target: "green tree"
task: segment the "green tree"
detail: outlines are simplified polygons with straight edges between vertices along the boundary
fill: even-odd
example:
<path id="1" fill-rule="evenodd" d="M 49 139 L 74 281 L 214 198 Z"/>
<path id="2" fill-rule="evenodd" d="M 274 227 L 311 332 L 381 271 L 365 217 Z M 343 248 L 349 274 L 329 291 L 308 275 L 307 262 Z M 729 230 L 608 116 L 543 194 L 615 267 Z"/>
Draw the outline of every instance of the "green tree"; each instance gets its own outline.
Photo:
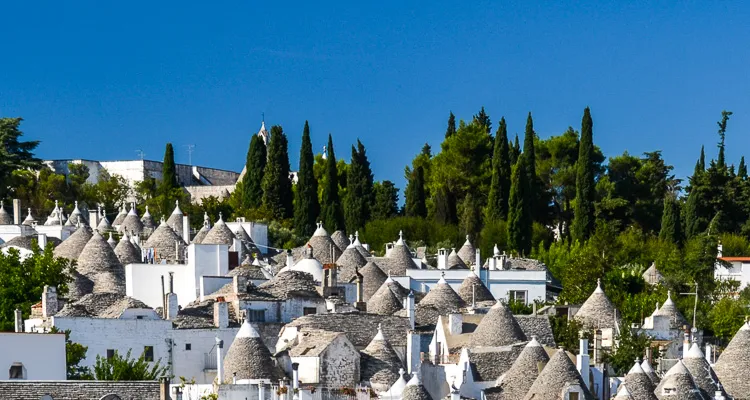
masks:
<path id="1" fill-rule="evenodd" d="M 515 138 L 515 139 L 513 144 L 509 146 L 510 149 L 511 163 L 513 166 L 517 162 L 518 158 L 521 153 L 521 149 L 518 135 L 516 133 Z"/>
<path id="2" fill-rule="evenodd" d="M 375 183 L 374 188 L 374 203 L 372 209 L 372 216 L 373 220 L 384 219 L 388 219 L 394 217 L 398 214 L 398 206 L 397 206 L 399 197 L 398 194 L 399 189 L 389 180 Z"/>
<path id="3" fill-rule="evenodd" d="M 245 173 L 242 178 L 242 189 L 239 194 L 241 195 L 241 200 L 238 205 L 245 209 L 251 209 L 258 208 L 262 205 L 263 197 L 263 191 L 262 184 L 268 159 L 267 152 L 267 148 L 262 138 L 257 135 L 253 135 L 250 142 L 246 158 Z"/>
<path id="4" fill-rule="evenodd" d="M 728 297 L 724 297 L 713 305 L 709 314 L 711 321 L 711 327 L 715 336 L 727 342 L 731 339 L 742 326 L 744 324 L 747 313 L 747 305 L 745 301 L 735 299 Z"/>
<path id="5" fill-rule="evenodd" d="M 412 172 L 405 191 L 405 214 L 408 216 L 425 218 L 427 215 L 426 196 L 425 191 L 424 170 L 421 166 L 417 166 Z"/>
<path id="6" fill-rule="evenodd" d="M 33 152 L 39 144 L 39 141 L 21 141 L 19 140 L 23 133 L 19 128 L 23 118 L 0 118 L 0 198 L 5 198 L 8 194 L 11 182 L 11 176 L 14 171 L 26 169 L 39 170 L 42 166 L 41 160 L 35 157 Z"/>
<path id="7" fill-rule="evenodd" d="M 371 212 L 370 208 L 374 198 L 373 191 L 373 176 L 365 148 L 361 141 L 357 139 L 357 147 L 352 146 L 351 161 L 348 168 L 347 183 L 347 195 L 345 199 L 345 206 L 344 210 L 346 219 L 347 228 L 349 232 L 354 232 L 360 230 L 370 218 Z"/>
<path id="8" fill-rule="evenodd" d="M 40 249 L 37 245 L 34 240 L 32 254 L 22 260 L 19 251 L 14 248 L 9 248 L 7 252 L 0 252 L 0 303 L 0 331 L 12 331 L 15 323 L 14 314 L 16 308 L 22 310 L 24 319 L 28 318 L 31 306 L 40 300 L 45 285 L 57 287 L 58 294 L 64 296 L 68 290 L 68 284 L 71 280 L 71 274 L 74 269 L 67 259 L 54 257 L 52 244 L 48 243 L 45 249 Z"/>
<path id="9" fill-rule="evenodd" d="M 531 216 L 529 199 L 526 193 L 529 189 L 528 181 L 527 179 L 528 175 L 525 169 L 527 164 L 525 160 L 526 153 L 519 155 L 519 160 L 513 168 L 509 202 L 508 225 L 508 235 L 509 247 L 514 251 L 522 255 L 528 255 L 531 253 L 532 239 L 532 226 L 533 222 Z"/>
<path id="10" fill-rule="evenodd" d="M 441 186 L 434 190 L 435 195 L 434 199 L 435 219 L 438 222 L 444 224 L 455 224 L 458 222 L 455 196 L 444 186 Z"/>
<path id="11" fill-rule="evenodd" d="M 510 192 L 511 160 L 509 142 L 508 143 L 506 122 L 503 116 L 500 121 L 495 140 L 492 161 L 492 177 L 487 205 L 485 213 L 487 220 L 506 220 L 508 211 L 508 200 Z"/>
<path id="12" fill-rule="evenodd" d="M 263 206 L 270 215 L 277 219 L 285 219 L 293 217 L 292 200 L 293 202 L 292 184 L 290 178 L 290 167 L 288 153 L 288 141 L 286 136 L 283 131 L 281 126 L 275 125 L 271 127 L 268 154 L 268 162 L 266 166 L 262 183 L 263 195 Z"/>
<path id="13" fill-rule="evenodd" d="M 593 123 L 590 112 L 590 108 L 586 107 L 583 118 L 581 136 L 578 155 L 576 181 L 576 192 L 574 218 L 571 229 L 573 239 L 583 242 L 587 239 L 593 231 L 595 223 L 594 216 L 595 188 L 595 175 L 593 133 Z"/>
<path id="14" fill-rule="evenodd" d="M 113 357 L 108 358 L 97 355 L 94 370 L 94 376 L 96 380 L 107 381 L 154 381 L 168 374 L 168 370 L 166 366 L 160 366 L 160 359 L 152 363 L 146 361 L 145 352 L 137 358 L 131 358 L 131 350 L 129 350 L 125 356 L 120 355 L 119 352 L 115 351 Z"/>
<path id="15" fill-rule="evenodd" d="M 314 160 L 310 135 L 309 125 L 306 120 L 303 132 L 299 163 L 297 187 L 295 193 L 294 218 L 294 227 L 297 234 L 303 236 L 308 237 L 314 232 L 316 219 L 320 211 L 320 205 L 318 199 L 317 189 L 318 184 L 313 171 Z"/>
<path id="16" fill-rule="evenodd" d="M 55 205 L 55 200 L 60 200 L 65 198 L 67 188 L 66 179 L 64 175 L 54 173 L 50 168 L 43 168 L 37 172 L 31 170 L 23 169 L 13 171 L 12 176 L 11 192 L 14 197 L 19 199 L 27 208 L 31 208 L 34 217 L 42 223 Z"/>
<path id="17" fill-rule="evenodd" d="M 527 119 L 523 148 L 523 157 L 521 159 L 525 162 L 524 171 L 526 175 L 525 178 L 527 182 L 524 192 L 524 200 L 528 205 L 532 221 L 536 219 L 539 215 L 540 197 L 537 172 L 536 171 L 536 155 L 534 142 L 536 137 L 533 127 L 533 121 L 531 112 L 529 112 Z"/>
<path id="18" fill-rule="evenodd" d="M 478 202 L 474 197 L 471 192 L 468 192 L 462 203 L 462 210 L 460 222 L 460 227 L 463 232 L 472 237 L 477 237 L 477 236 L 481 229 L 481 207 Z"/>
<path id="19" fill-rule="evenodd" d="M 83 360 L 85 360 L 88 347 L 74 342 L 70 338 L 70 330 L 61 331 L 56 327 L 52 326 L 49 333 L 54 334 L 64 333 L 65 337 L 67 380 L 89 380 L 94 378 L 89 367 L 80 365 Z"/>
<path id="20" fill-rule="evenodd" d="M 321 202 L 321 218 L 326 228 L 332 232 L 341 229 L 345 229 L 345 220 L 339 195 L 338 174 L 337 164 L 333 146 L 332 137 L 329 133 L 328 143 L 326 148 L 327 152 L 327 156 L 325 162 L 325 179 L 323 187 Z"/>
<path id="21" fill-rule="evenodd" d="M 455 116 L 451 111 L 449 115 L 449 116 L 447 129 L 445 135 L 445 139 L 446 139 L 452 136 L 456 133 L 456 123 Z"/>
<path id="22" fill-rule="evenodd" d="M 717 166 L 721 169 L 726 168 L 725 155 L 725 137 L 728 119 L 733 113 L 725 110 L 721 113 L 723 118 L 716 124 L 719 126 L 718 135 L 719 133 L 720 140 L 717 146 L 719 150 L 717 161 Z"/>
<path id="23" fill-rule="evenodd" d="M 742 156 L 738 168 L 737 172 L 737 176 L 742 179 L 746 179 L 748 176 L 747 167 L 746 165 L 744 156 Z"/>
<path id="24" fill-rule="evenodd" d="M 159 186 L 160 208 L 162 215 L 168 215 L 174 207 L 176 196 L 176 191 L 179 187 L 174 158 L 174 151 L 171 143 L 167 143 L 162 168 L 162 179 Z"/>
<path id="25" fill-rule="evenodd" d="M 130 187 L 125 179 L 121 175 L 111 174 L 105 169 L 100 169 L 97 182 L 94 186 L 94 190 L 96 194 L 96 202 L 106 211 L 111 212 L 116 214 L 117 210 L 123 206 L 130 194 Z M 172 189 L 178 191 L 181 189 Z M 169 212 L 173 211 L 170 208 Z"/>
<path id="26" fill-rule="evenodd" d="M 680 244 L 682 240 L 682 234 L 680 214 L 680 205 L 674 195 L 667 195 L 664 200 L 664 207 L 661 224 L 661 229 L 659 235 L 659 239 L 670 241 L 676 244 Z"/>
<path id="27" fill-rule="evenodd" d="M 485 111 L 484 107 L 482 106 L 478 114 L 473 116 L 473 121 L 479 125 L 484 127 L 487 135 L 491 135 L 491 128 L 492 124 L 489 115 Z"/>

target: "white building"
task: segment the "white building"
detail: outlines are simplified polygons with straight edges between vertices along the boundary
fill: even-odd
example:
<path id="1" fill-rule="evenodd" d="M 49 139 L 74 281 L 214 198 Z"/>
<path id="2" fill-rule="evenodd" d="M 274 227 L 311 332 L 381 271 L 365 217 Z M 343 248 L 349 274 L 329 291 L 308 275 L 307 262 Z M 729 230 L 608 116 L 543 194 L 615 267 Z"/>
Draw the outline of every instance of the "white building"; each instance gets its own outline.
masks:
<path id="1" fill-rule="evenodd" d="M 11 379 L 34 380 L 67 380 L 66 372 L 65 333 L 53 334 L 44 334 L 16 332 L 0 332 L 0 366 L 6 375 L 1 380 Z"/>
<path id="2" fill-rule="evenodd" d="M 738 291 L 746 287 L 750 284 L 750 257 L 722 257 L 720 254 L 716 261 L 714 276 L 716 280 L 728 280 L 737 282 L 739 285 Z"/>

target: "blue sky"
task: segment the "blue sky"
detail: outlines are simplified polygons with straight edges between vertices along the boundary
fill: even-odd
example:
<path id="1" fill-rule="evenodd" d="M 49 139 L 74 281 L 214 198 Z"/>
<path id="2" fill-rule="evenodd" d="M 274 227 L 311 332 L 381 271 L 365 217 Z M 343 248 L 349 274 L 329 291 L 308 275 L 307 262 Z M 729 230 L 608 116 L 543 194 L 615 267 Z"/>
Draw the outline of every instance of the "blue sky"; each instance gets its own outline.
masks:
<path id="1" fill-rule="evenodd" d="M 505 115 L 511 134 L 523 132 L 527 111 L 533 112 L 537 134 L 544 137 L 563 132 L 570 125 L 579 130 L 583 107 L 590 106 L 594 120 L 594 139 L 607 155 L 661 150 L 680 177 L 691 173 L 701 145 L 706 144 L 708 157 L 715 156 L 717 121 L 723 108 L 734 112 L 727 135 L 727 156 L 734 164 L 750 145 L 750 5 L 726 2 L 658 2 L 660 6 L 619 2 L 399 2 L 196 2 L 9 2 L 3 6 L 4 21 L 0 24 L 0 116 L 23 116 L 27 138 L 43 140 L 37 154 L 44 158 L 134 159 L 141 148 L 149 159 L 161 159 L 166 141 L 175 144 L 177 162 L 187 162 L 187 144 L 194 144 L 193 163 L 238 171 L 242 168 L 250 135 L 258 130 L 262 112 L 268 124 L 281 124 L 289 137 L 292 168 L 296 168 L 303 121 L 310 120 L 314 146 L 318 152 L 332 132 L 338 157 L 350 157 L 350 146 L 358 137 L 365 143 L 377 180 L 391 179 L 404 188 L 403 169 L 426 141 L 438 150 L 449 111 L 466 120 L 484 105 L 494 124 Z"/>

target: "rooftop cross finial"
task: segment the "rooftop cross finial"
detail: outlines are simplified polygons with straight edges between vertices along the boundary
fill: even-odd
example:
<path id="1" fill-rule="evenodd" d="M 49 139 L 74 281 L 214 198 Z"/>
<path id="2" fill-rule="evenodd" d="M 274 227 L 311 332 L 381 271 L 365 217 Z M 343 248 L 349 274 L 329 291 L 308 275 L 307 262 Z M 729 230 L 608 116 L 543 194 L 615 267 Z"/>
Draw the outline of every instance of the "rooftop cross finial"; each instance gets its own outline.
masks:
<path id="1" fill-rule="evenodd" d="M 359 238 L 359 234 L 358 231 L 355 231 L 355 237 L 358 241 Z"/>
<path id="2" fill-rule="evenodd" d="M 74 202 L 76 210 L 78 207 L 78 201 L 77 200 L 75 201 Z"/>
<path id="3" fill-rule="evenodd" d="M 219 220 L 222 221 L 223 221 L 223 214 L 220 210 L 219 215 Z"/>
<path id="4" fill-rule="evenodd" d="M 399 239 L 402 240 L 403 240 L 403 232 L 401 229 L 399 232 Z"/>
<path id="5" fill-rule="evenodd" d="M 597 287 L 600 288 L 601 288 L 601 278 L 597 278 Z"/>
<path id="6" fill-rule="evenodd" d="M 175 200 L 176 207 L 179 207 L 179 200 Z"/>
<path id="7" fill-rule="evenodd" d="M 668 290 L 668 299 L 666 300 L 671 300 L 671 290 Z"/>

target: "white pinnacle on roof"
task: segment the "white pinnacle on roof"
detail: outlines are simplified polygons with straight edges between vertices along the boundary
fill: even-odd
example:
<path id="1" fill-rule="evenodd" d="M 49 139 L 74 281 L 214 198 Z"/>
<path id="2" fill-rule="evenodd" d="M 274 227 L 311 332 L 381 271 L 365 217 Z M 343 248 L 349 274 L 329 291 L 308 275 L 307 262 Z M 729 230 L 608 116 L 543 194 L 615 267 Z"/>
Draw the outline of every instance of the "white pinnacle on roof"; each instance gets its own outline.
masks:
<path id="1" fill-rule="evenodd" d="M 373 339 L 373 340 L 377 340 L 384 341 L 385 339 L 382 331 L 382 327 L 381 324 L 378 324 L 378 331 L 376 335 Z"/>
<path id="2" fill-rule="evenodd" d="M 446 272 L 441 272 L 441 277 L 437 283 L 438 285 L 443 284 L 447 284 L 446 280 L 444 279 L 445 273 Z M 390 275 L 389 278 L 390 280 Z"/>
<path id="3" fill-rule="evenodd" d="M 148 206 L 145 206 L 145 211 L 143 217 L 151 217 L 151 214 L 150 214 Z"/>
<path id="4" fill-rule="evenodd" d="M 418 386 L 422 384 L 421 381 L 421 377 L 420 379 L 419 373 L 414 373 L 412 377 L 407 383 L 405 386 Z"/>
<path id="5" fill-rule="evenodd" d="M 403 238 L 403 232 L 401 229 L 399 232 L 399 238 L 395 245 L 403 245 L 405 244 Z"/>
<path id="6" fill-rule="evenodd" d="M 353 242 L 351 243 L 355 246 L 360 246 L 362 245 L 359 239 L 359 236 L 358 231 L 355 231 L 355 238 Z"/>
<path id="7" fill-rule="evenodd" d="M 183 214 L 179 206 L 179 200 L 176 200 L 175 203 L 176 204 L 175 208 L 172 213 L 172 215 L 183 215 Z"/>
<path id="8" fill-rule="evenodd" d="M 317 225 L 317 228 L 313 234 L 313 236 L 328 236 L 328 232 L 323 228 L 323 224 L 321 220 Z"/>
<path id="9" fill-rule="evenodd" d="M 27 211 L 28 211 L 27 216 L 24 221 L 24 223 L 28 222 L 29 224 L 33 222 L 33 218 L 31 210 L 31 208 L 28 208 Z"/>
<path id="10" fill-rule="evenodd" d="M 354 242 L 354 236 L 350 234 L 349 236 L 349 240 L 350 244 L 345 248 L 348 249 L 356 247 L 355 243 Z"/>
<path id="11" fill-rule="evenodd" d="M 247 319 L 245 319 L 242 325 L 235 338 L 256 338 L 260 337 L 258 331 L 249 323 Z"/>
<path id="12" fill-rule="evenodd" d="M 493 248 L 493 255 L 497 257 L 501 255 L 499 248 L 498 249 L 497 244 L 495 244 Z"/>
<path id="13" fill-rule="evenodd" d="M 388 396 L 392 396 L 390 398 L 401 397 L 403 391 L 407 384 L 407 382 L 403 377 L 405 372 L 402 367 L 399 371 L 399 378 L 390 388 L 385 394 Z"/>
<path id="14" fill-rule="evenodd" d="M 642 368 L 638 360 L 636 360 L 634 365 L 631 368 L 628 373 L 629 374 L 644 374 L 645 372 Z"/>
<path id="15" fill-rule="evenodd" d="M 601 279 L 599 278 L 597 278 L 597 287 L 594 292 L 595 293 L 604 293 L 603 289 L 601 287 Z"/>
<path id="16" fill-rule="evenodd" d="M 135 207 L 135 203 L 132 203 L 131 207 L 128 213 L 128 215 L 138 216 L 137 215 Z"/>
<path id="17" fill-rule="evenodd" d="M 109 239 L 108 237 L 107 243 L 114 248 L 116 246 L 117 242 L 113 239 L 112 234 L 110 231 L 109 235 Z"/>

